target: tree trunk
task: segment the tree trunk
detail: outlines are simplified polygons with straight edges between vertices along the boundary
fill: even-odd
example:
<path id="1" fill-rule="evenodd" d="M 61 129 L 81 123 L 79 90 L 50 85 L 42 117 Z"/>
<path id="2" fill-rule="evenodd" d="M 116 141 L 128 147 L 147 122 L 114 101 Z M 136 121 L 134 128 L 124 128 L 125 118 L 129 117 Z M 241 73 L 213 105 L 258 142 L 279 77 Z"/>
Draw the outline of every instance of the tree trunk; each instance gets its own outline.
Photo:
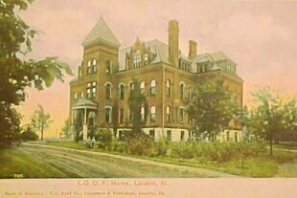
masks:
<path id="1" fill-rule="evenodd" d="M 271 138 L 269 142 L 270 144 L 270 156 L 273 156 L 273 139 Z"/>
<path id="2" fill-rule="evenodd" d="M 43 139 L 43 127 L 41 130 L 41 142 Z"/>

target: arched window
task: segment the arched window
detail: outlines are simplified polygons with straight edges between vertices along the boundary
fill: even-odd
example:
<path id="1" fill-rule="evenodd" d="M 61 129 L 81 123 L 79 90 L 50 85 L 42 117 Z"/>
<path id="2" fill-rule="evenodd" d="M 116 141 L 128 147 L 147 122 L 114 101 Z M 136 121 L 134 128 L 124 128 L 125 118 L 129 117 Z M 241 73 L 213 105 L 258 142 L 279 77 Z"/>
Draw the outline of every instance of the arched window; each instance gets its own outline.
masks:
<path id="1" fill-rule="evenodd" d="M 112 113 L 111 109 L 113 108 L 109 107 L 105 107 L 105 122 L 107 123 L 111 123 L 111 118 L 112 120 L 111 111 Z"/>
<path id="2" fill-rule="evenodd" d="M 141 121 L 144 122 L 145 118 L 145 107 L 141 107 Z"/>
<path id="3" fill-rule="evenodd" d="M 92 61 L 90 60 L 88 60 L 87 66 L 90 67 L 92 65 Z"/>
<path id="4" fill-rule="evenodd" d="M 73 98 L 75 100 L 77 100 L 77 93 L 74 93 Z"/>
<path id="5" fill-rule="evenodd" d="M 129 85 L 130 90 L 134 90 L 134 83 L 132 82 L 130 82 Z"/>
<path id="6" fill-rule="evenodd" d="M 156 118 L 156 107 L 155 106 L 151 106 L 150 111 L 150 118 L 151 122 L 155 122 Z"/>
<path id="7" fill-rule="evenodd" d="M 119 99 L 122 99 L 120 100 L 124 99 L 124 86 L 122 83 L 119 87 Z"/>
<path id="8" fill-rule="evenodd" d="M 97 64 L 97 60 L 95 59 L 92 60 L 92 65 L 96 65 Z"/>
<path id="9" fill-rule="evenodd" d="M 180 99 L 184 99 L 184 88 L 185 86 L 183 82 L 181 83 L 180 84 L 179 91 L 180 95 Z"/>
<path id="10" fill-rule="evenodd" d="M 112 74 L 112 62 L 109 60 L 107 60 L 106 63 L 106 74 Z"/>
<path id="11" fill-rule="evenodd" d="M 142 95 L 146 94 L 145 93 L 145 83 L 143 80 L 140 85 L 140 90 Z"/>
<path id="12" fill-rule="evenodd" d="M 122 107 L 119 111 L 119 119 L 120 123 L 124 123 L 124 110 Z"/>
<path id="13" fill-rule="evenodd" d="M 171 95 L 171 90 L 170 86 L 171 86 L 170 80 L 167 80 L 166 83 L 166 95 L 169 96 Z"/>
<path id="14" fill-rule="evenodd" d="M 156 93 L 156 81 L 155 80 L 151 80 L 150 87 L 150 93 L 151 95 L 155 95 Z"/>
<path id="15" fill-rule="evenodd" d="M 112 84 L 108 83 L 105 85 L 105 93 L 106 99 L 111 99 L 111 85 Z"/>
<path id="16" fill-rule="evenodd" d="M 166 106 L 166 121 L 169 122 L 170 122 L 170 106 Z"/>
<path id="17" fill-rule="evenodd" d="M 191 100 L 192 100 L 193 95 L 192 92 L 192 87 L 189 87 L 188 90 L 188 99 Z"/>
<path id="18" fill-rule="evenodd" d="M 185 111 L 184 113 L 184 108 L 180 108 L 179 113 L 180 122 L 184 122 L 184 117 Z"/>

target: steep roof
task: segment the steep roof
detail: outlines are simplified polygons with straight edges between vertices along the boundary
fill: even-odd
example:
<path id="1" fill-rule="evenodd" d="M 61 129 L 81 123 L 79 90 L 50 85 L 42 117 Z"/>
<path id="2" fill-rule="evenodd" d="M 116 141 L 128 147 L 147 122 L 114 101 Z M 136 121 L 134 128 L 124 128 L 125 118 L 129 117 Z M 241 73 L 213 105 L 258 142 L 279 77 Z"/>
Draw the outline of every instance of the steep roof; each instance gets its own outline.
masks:
<path id="1" fill-rule="evenodd" d="M 152 54 L 153 53 L 155 55 L 154 59 L 150 62 L 153 63 L 164 62 L 169 63 L 168 49 L 168 45 L 156 39 L 146 42 L 141 41 L 139 42 L 144 43 L 145 46 L 150 48 Z M 131 51 L 132 47 L 128 47 L 128 48 L 121 49 L 119 54 L 119 58 L 120 70 L 124 70 L 125 66 L 125 59 L 126 53 L 128 53 Z"/>
<path id="2" fill-rule="evenodd" d="M 95 42 L 103 42 L 119 47 L 120 45 L 120 43 L 111 30 L 103 19 L 102 17 L 93 28 L 87 36 L 83 41 L 83 46 L 85 46 Z"/>

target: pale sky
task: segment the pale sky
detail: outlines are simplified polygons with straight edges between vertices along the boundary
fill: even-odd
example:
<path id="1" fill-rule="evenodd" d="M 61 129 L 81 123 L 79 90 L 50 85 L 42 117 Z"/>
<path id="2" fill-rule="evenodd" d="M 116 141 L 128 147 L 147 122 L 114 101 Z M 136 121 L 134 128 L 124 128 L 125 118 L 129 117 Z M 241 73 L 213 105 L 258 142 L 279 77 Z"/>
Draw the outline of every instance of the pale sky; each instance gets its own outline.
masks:
<path id="1" fill-rule="evenodd" d="M 237 64 L 237 71 L 244 80 L 244 100 L 246 104 L 251 102 L 250 92 L 260 87 L 269 86 L 280 89 L 288 95 L 297 94 L 296 82 L 297 66 L 297 45 L 296 41 L 297 29 L 297 2 L 289 1 L 209 1 L 187 0 L 104 0 L 36 0 L 28 9 L 20 14 L 27 23 L 40 31 L 39 36 L 34 40 L 33 51 L 27 58 L 41 59 L 46 56 L 57 56 L 71 66 L 76 74 L 77 66 L 81 63 L 83 49 L 81 43 L 99 19 L 103 17 L 121 44 L 121 49 L 130 46 L 135 42 L 137 37 L 144 41 L 156 39 L 168 43 L 167 35 L 168 21 L 174 19 L 179 22 L 179 46 L 184 55 L 188 55 L 188 40 L 195 40 L 198 44 L 198 53 L 202 53 L 222 51 Z M 25 116 L 24 123 L 28 123 L 34 110 L 40 104 L 50 113 L 54 122 L 45 136 L 52 136 L 61 131 L 61 127 L 68 116 L 69 104 L 69 81 L 74 77 L 67 77 L 65 83 L 55 82 L 51 88 L 43 91 L 27 90 L 28 96 L 25 103 L 19 109 Z"/>

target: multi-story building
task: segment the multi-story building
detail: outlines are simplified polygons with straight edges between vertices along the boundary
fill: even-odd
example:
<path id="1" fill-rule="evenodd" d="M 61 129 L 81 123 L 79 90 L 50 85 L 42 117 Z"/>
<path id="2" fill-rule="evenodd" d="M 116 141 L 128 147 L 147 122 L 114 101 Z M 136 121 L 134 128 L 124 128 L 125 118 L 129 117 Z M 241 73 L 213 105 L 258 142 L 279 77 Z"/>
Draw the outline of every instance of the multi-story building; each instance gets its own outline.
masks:
<path id="1" fill-rule="evenodd" d="M 243 87 L 243 80 L 238 76 L 236 68 L 238 66 L 222 52 L 198 54 L 197 49 L 197 45 L 195 41 L 189 41 L 189 52 L 188 56 L 183 55 L 179 49 L 179 31 L 178 22 L 174 20 L 169 22 L 168 33 L 168 44 L 162 42 L 157 39 L 145 42 L 138 39 L 129 47 L 123 49 L 119 49 L 120 43 L 103 19 L 100 19 L 95 26 L 83 41 L 83 59 L 82 63 L 78 68 L 78 76 L 70 82 L 70 116 L 74 130 L 81 130 L 83 133 L 83 139 L 87 139 L 87 131 L 90 126 L 94 126 L 113 129 L 112 112 L 112 108 L 115 101 L 117 102 L 118 110 L 118 120 L 116 121 L 118 126 L 117 137 L 119 137 L 122 131 L 130 126 L 130 115 L 128 103 L 129 92 L 133 87 L 132 79 L 135 78 L 140 82 L 141 93 L 145 94 L 148 105 L 148 108 L 143 108 L 141 112 L 143 116 L 146 112 L 148 116 L 143 130 L 157 140 L 162 137 L 166 138 L 173 141 L 182 141 L 191 138 L 191 121 L 185 111 L 185 105 L 184 100 L 191 96 L 192 89 L 198 81 L 199 78 L 208 81 L 219 78 L 223 78 L 225 82 L 234 92 L 234 98 L 239 105 L 242 106 Z M 230 128 L 237 129 L 235 123 L 230 123 Z"/>

